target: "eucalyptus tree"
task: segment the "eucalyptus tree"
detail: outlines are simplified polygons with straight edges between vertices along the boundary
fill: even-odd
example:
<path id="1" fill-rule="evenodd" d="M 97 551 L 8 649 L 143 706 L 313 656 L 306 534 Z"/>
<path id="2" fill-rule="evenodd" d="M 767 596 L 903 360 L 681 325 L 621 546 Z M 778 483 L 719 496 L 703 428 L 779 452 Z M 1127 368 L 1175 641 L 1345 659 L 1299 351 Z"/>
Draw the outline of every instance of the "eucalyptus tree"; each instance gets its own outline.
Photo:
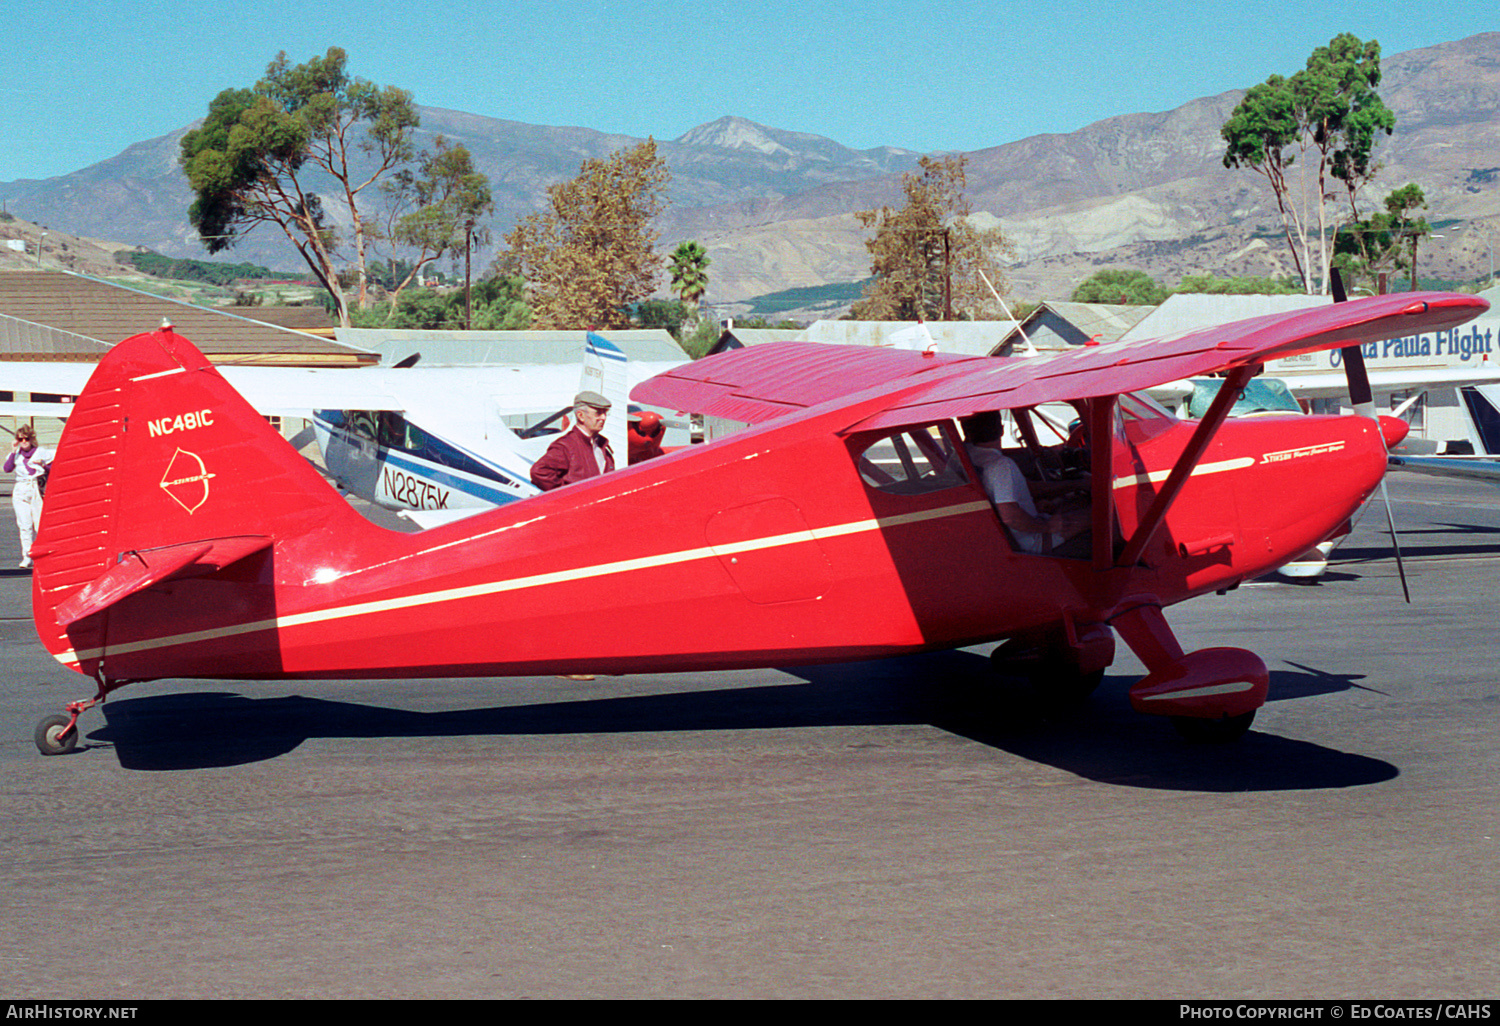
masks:
<path id="1" fill-rule="evenodd" d="M 210 253 L 221 251 L 263 223 L 280 227 L 333 299 L 342 324 L 349 324 L 348 305 L 340 282 L 339 235 L 333 222 L 347 220 L 360 303 L 367 305 L 366 222 L 359 195 L 388 172 L 412 159 L 412 134 L 420 122 L 410 92 L 391 86 L 382 87 L 348 75 L 346 52 L 336 47 L 299 65 L 290 65 L 284 52 L 277 55 L 253 89 L 225 89 L 212 101 L 202 126 L 183 136 L 179 160 L 196 195 L 188 216 Z M 326 198 L 334 199 L 340 214 L 334 218 L 325 207 Z"/>
<path id="2" fill-rule="evenodd" d="M 1416 213 L 1427 206 L 1423 190 L 1413 182 L 1387 194 L 1384 203 L 1385 210 L 1340 227 L 1336 236 L 1334 261 L 1350 284 L 1362 278 L 1375 286 L 1381 274 L 1390 270 L 1408 270 L 1410 289 L 1416 290 L 1416 255 L 1419 242 L 1430 235 L 1431 229 L 1427 219 Z"/>
<path id="3" fill-rule="evenodd" d="M 395 285 L 391 295 L 391 308 L 396 309 L 401 292 L 429 265 L 447 254 L 464 256 L 466 309 L 469 305 L 471 255 L 474 245 L 488 242 L 488 231 L 481 223 L 495 209 L 487 177 L 474 168 L 469 150 L 460 144 L 451 146 L 439 135 L 432 149 L 417 156 L 415 172 L 407 168 L 396 171 L 385 185 L 392 222 L 388 235 L 393 242 L 417 250 L 417 257 L 402 280 Z"/>
<path id="4" fill-rule="evenodd" d="M 1379 136 L 1393 132 L 1395 119 L 1376 91 L 1381 79 L 1379 42 L 1364 42 L 1346 32 L 1312 53 L 1304 69 L 1287 78 L 1276 74 L 1249 90 L 1220 130 L 1227 147 L 1222 161 L 1226 168 L 1248 168 L 1266 178 L 1276 198 L 1284 235 L 1307 293 L 1326 292 L 1331 255 L 1329 198 L 1337 195 L 1336 186 L 1341 185 L 1352 216 L 1358 218 L 1358 191 L 1379 170 L 1371 155 Z"/>

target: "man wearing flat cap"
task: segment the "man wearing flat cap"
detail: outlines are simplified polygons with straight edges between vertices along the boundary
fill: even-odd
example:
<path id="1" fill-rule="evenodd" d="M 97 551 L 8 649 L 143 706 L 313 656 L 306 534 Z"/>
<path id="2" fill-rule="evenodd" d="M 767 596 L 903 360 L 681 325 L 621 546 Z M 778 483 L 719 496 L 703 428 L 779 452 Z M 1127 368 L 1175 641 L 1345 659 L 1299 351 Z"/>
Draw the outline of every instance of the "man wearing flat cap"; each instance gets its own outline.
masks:
<path id="1" fill-rule="evenodd" d="M 579 392 L 574 401 L 575 426 L 554 440 L 543 455 L 531 468 L 530 476 L 534 484 L 546 491 L 612 471 L 615 465 L 611 447 L 602 432 L 611 404 L 604 396 L 592 391 Z"/>

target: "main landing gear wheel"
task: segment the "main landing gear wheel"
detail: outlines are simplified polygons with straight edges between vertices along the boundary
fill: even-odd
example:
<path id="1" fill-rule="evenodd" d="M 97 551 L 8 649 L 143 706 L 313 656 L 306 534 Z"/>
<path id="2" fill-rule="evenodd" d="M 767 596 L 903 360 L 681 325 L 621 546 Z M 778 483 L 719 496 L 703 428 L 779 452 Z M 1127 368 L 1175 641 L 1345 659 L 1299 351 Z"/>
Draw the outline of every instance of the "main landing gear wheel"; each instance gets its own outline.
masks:
<path id="1" fill-rule="evenodd" d="M 1105 675 L 1105 668 L 1087 672 L 1082 672 L 1069 668 L 1061 668 L 1052 681 L 1057 693 L 1066 699 L 1080 702 L 1089 698 L 1102 682 Z"/>
<path id="2" fill-rule="evenodd" d="M 42 755 L 62 755 L 73 751 L 77 744 L 79 735 L 75 718 L 67 716 L 54 714 L 44 718 L 38 723 L 34 733 L 34 740 L 38 749 Z"/>
<path id="3" fill-rule="evenodd" d="M 1256 715 L 1253 710 L 1242 715 L 1214 719 L 1180 716 L 1172 716 L 1172 721 L 1179 734 L 1187 740 L 1196 743 L 1222 744 L 1238 740 L 1248 731 Z"/>
<path id="4" fill-rule="evenodd" d="M 1084 672 L 1066 659 L 1049 658 L 1037 649 L 1013 648 L 1008 650 L 1006 645 L 1001 645 L 990 654 L 991 664 L 995 671 L 1004 675 L 1024 676 L 1043 694 L 1064 703 L 1080 703 L 1089 698 L 1102 682 L 1107 671 L 1103 668 Z"/>

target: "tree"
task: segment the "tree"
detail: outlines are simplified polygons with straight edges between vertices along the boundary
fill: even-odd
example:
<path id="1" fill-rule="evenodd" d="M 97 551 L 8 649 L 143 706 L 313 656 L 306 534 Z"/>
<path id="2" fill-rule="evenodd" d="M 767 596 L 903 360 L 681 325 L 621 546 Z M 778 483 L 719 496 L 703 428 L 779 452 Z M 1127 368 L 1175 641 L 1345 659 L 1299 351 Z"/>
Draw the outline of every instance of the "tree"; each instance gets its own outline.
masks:
<path id="1" fill-rule="evenodd" d="M 1222 278 L 1207 274 L 1183 276 L 1176 290 L 1176 294 L 1257 295 L 1294 294 L 1302 291 L 1301 283 L 1289 278 L 1280 279 L 1246 276 Z"/>
<path id="2" fill-rule="evenodd" d="M 641 328 L 663 328 L 677 338 L 690 314 L 684 302 L 659 299 L 646 299 L 635 308 L 635 319 Z"/>
<path id="3" fill-rule="evenodd" d="M 1005 279 L 991 258 L 1012 252 L 998 228 L 979 231 L 968 220 L 972 209 L 964 196 L 966 181 L 965 157 L 919 158 L 920 172 L 902 176 L 906 205 L 898 211 L 888 207 L 856 213 L 862 225 L 877 232 L 867 243 L 874 279 L 851 309 L 852 318 L 874 320 L 938 320 L 950 318 L 955 310 L 977 319 L 1001 315 L 984 277 L 1001 290 Z"/>
<path id="4" fill-rule="evenodd" d="M 266 76 L 251 89 L 225 89 L 211 103 L 203 125 L 183 137 L 179 160 L 196 195 L 188 216 L 211 254 L 223 250 L 262 223 L 279 225 L 331 296 L 342 324 L 349 324 L 348 307 L 339 278 L 336 234 L 324 210 L 323 174 L 335 180 L 340 209 L 348 211 L 360 304 L 366 306 L 366 227 L 358 202 L 360 193 L 385 173 L 412 158 L 411 136 L 419 121 L 410 92 L 393 87 L 381 88 L 347 74 L 345 52 L 334 46 L 324 56 L 293 67 L 282 52 L 268 65 Z"/>
<path id="5" fill-rule="evenodd" d="M 1096 273 L 1079 285 L 1070 297 L 1072 302 L 1118 305 L 1157 305 L 1165 300 L 1169 292 L 1141 270 L 1107 269 Z"/>
<path id="6" fill-rule="evenodd" d="M 1396 236 L 1405 243 L 1406 251 L 1397 261 L 1397 266 L 1405 266 L 1410 272 L 1409 285 L 1411 291 L 1417 290 L 1416 255 L 1419 241 L 1432 233 L 1426 218 L 1414 216 L 1417 209 L 1426 209 L 1425 196 L 1419 186 L 1414 183 L 1409 184 L 1389 194 L 1385 201 L 1392 228 Z"/>
<path id="7" fill-rule="evenodd" d="M 391 241 L 419 250 L 418 258 L 392 292 L 391 305 L 394 310 L 401 293 L 423 268 L 446 254 L 462 251 L 465 258 L 465 296 L 469 291 L 469 260 L 474 244 L 488 242 L 488 233 L 479 223 L 494 210 L 488 178 L 474 169 L 469 151 L 462 145 L 451 146 L 439 135 L 432 151 L 418 155 L 416 173 L 404 168 L 396 172 L 384 186 L 390 201 Z M 403 215 L 399 212 L 414 204 L 418 209 Z"/>
<path id="8" fill-rule="evenodd" d="M 525 330 L 533 325 L 533 313 L 525 298 L 525 281 L 517 275 L 499 275 L 482 278 L 475 283 L 473 289 L 474 310 L 471 323 L 475 330 Z"/>
<path id="9" fill-rule="evenodd" d="M 1385 211 L 1341 227 L 1336 235 L 1334 261 L 1351 285 L 1361 279 L 1367 280 L 1372 288 L 1376 287 L 1380 274 L 1390 269 L 1408 269 L 1410 273 L 1410 289 L 1416 290 L 1416 254 L 1418 242 L 1431 233 L 1426 218 L 1415 216 L 1417 210 L 1426 208 L 1425 194 L 1417 184 L 1410 183 L 1389 194 L 1384 200 Z"/>
<path id="10" fill-rule="evenodd" d="M 1379 44 L 1344 33 L 1311 54 L 1305 69 L 1288 78 L 1273 74 L 1265 83 L 1251 88 L 1220 130 L 1227 147 L 1222 161 L 1226 168 L 1248 168 L 1265 177 L 1273 191 L 1297 272 L 1309 294 L 1327 291 L 1328 269 L 1332 254 L 1328 242 L 1328 201 L 1332 182 L 1341 183 L 1353 217 L 1358 218 L 1358 189 L 1372 178 L 1378 169 L 1370 156 L 1379 133 L 1392 134 L 1395 118 L 1374 90 L 1381 80 Z"/>
<path id="11" fill-rule="evenodd" d="M 547 208 L 522 220 L 505 238 L 510 248 L 509 259 L 526 280 L 538 329 L 628 327 L 631 307 L 655 291 L 662 262 L 654 247 L 657 236 L 651 224 L 664 208 L 662 193 L 671 176 L 663 159 L 658 156 L 652 139 L 604 158 L 584 161 L 575 180 L 549 187 Z"/>
<path id="12" fill-rule="evenodd" d="M 720 325 L 711 320 L 704 319 L 700 321 L 694 330 L 687 335 L 681 342 L 682 347 L 692 359 L 698 359 L 706 355 L 719 340 L 721 333 Z"/>
<path id="13" fill-rule="evenodd" d="M 456 330 L 465 328 L 471 321 L 475 330 L 523 330 L 531 326 L 531 314 L 523 299 L 524 283 L 517 277 L 487 277 L 473 283 L 472 312 L 463 293 L 456 290 L 439 291 L 422 288 L 409 288 L 394 306 L 378 306 L 365 310 L 350 311 L 355 327 L 382 327 Z"/>
<path id="14" fill-rule="evenodd" d="M 670 260 L 671 288 L 689 309 L 689 316 L 695 311 L 708 286 L 707 269 L 711 262 L 704 247 L 696 241 L 684 241 L 671 253 Z"/>

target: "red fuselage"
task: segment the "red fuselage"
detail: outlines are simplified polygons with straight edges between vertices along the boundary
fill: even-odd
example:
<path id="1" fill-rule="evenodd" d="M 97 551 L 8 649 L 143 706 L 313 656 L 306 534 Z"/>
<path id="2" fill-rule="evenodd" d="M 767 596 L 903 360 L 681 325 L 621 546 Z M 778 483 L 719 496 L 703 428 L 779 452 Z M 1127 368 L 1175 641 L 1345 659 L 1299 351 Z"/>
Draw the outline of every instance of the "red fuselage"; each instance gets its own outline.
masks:
<path id="1" fill-rule="evenodd" d="M 62 662 L 111 682 L 160 678 L 329 678 L 699 670 L 860 659 L 997 639 L 1058 622 L 1103 623 L 1126 601 L 1168 605 L 1273 569 L 1332 534 L 1378 485 L 1386 460 L 1375 422 L 1364 418 L 1290 417 L 1227 422 L 1136 565 L 1096 571 L 1089 561 L 1017 554 L 972 474 L 935 489 L 875 487 L 862 477 L 855 459 L 884 433 L 839 434 L 860 419 L 859 403 L 799 414 L 418 535 L 391 533 L 365 522 L 286 451 L 243 455 L 253 416 L 212 395 L 189 406 L 214 411 L 190 435 L 131 436 L 129 461 L 148 481 L 132 507 L 139 550 L 196 537 L 265 533 L 275 544 L 210 575 L 181 577 L 147 588 L 65 630 L 45 627 L 51 597 L 38 577 L 38 623 L 44 642 Z M 1128 539 L 1194 428 L 1190 422 L 1128 421 L 1113 443 L 1113 498 L 1122 539 Z M 200 463 L 204 501 L 188 510 L 178 478 L 156 480 L 189 442 Z"/>

